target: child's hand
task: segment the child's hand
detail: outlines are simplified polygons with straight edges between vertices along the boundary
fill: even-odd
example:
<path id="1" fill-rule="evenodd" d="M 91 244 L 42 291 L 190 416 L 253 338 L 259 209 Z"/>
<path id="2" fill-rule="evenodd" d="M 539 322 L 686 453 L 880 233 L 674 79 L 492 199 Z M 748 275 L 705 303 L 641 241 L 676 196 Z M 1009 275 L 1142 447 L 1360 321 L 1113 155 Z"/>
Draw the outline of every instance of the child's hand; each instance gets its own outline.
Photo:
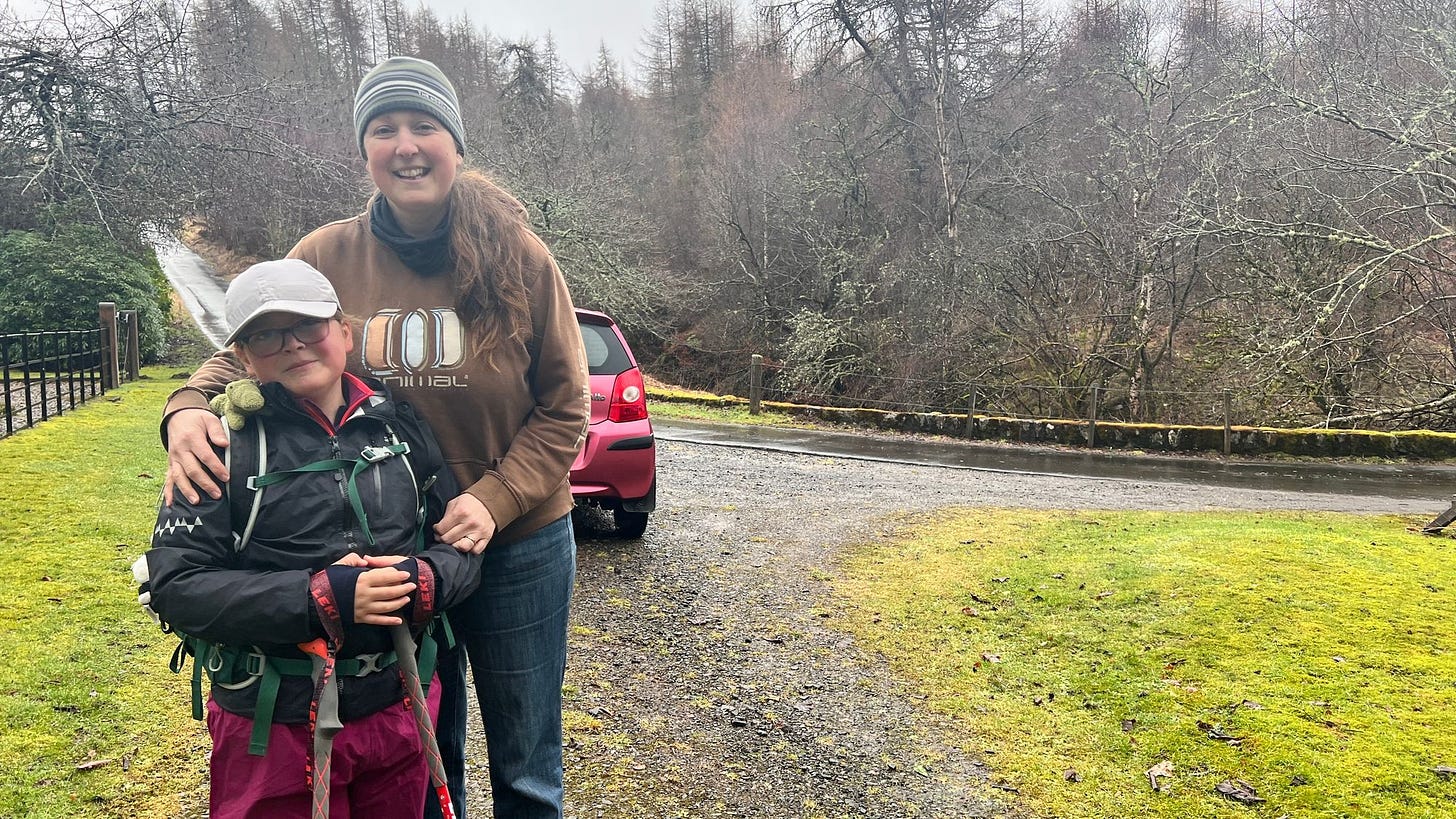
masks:
<path id="1" fill-rule="evenodd" d="M 376 568 L 392 566 L 409 559 L 409 556 L 401 555 L 374 555 L 362 556 L 351 553 L 351 556 L 361 561 L 357 564 L 353 563 L 347 565 L 366 566 L 370 568 Z"/>
<path id="2" fill-rule="evenodd" d="M 354 622 L 361 624 L 388 626 L 399 625 L 404 621 L 391 613 L 408 605 L 411 595 L 416 588 L 416 584 L 408 581 L 409 573 L 389 567 L 372 568 L 359 575 L 355 585 L 354 608 Z M 368 565 L 367 563 L 347 565 Z"/>

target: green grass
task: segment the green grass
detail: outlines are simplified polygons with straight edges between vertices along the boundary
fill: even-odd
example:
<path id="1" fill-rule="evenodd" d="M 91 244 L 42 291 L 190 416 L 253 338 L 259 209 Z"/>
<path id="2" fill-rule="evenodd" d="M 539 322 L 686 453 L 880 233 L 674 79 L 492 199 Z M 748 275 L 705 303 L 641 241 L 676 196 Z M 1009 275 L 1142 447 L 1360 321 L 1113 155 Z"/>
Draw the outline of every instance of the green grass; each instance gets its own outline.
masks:
<path id="1" fill-rule="evenodd" d="M 146 368 L 143 379 L 108 393 L 75 410 L 0 441 L 0 540 L 6 557 L 0 567 L 0 658 L 0 817 L 157 817 L 177 814 L 181 799 L 202 800 L 206 730 L 190 719 L 188 677 L 170 674 L 166 664 L 175 639 L 163 633 L 137 606 L 129 565 L 148 545 L 166 458 L 156 436 L 160 408 L 167 393 L 178 384 L 166 378 L 171 368 Z M 83 771 L 77 766 L 98 760 L 106 763 Z"/>
<path id="2" fill-rule="evenodd" d="M 798 427 L 810 428 L 827 426 L 822 423 L 816 425 L 783 413 L 764 410 L 758 415 L 752 415 L 746 405 L 711 406 L 697 403 L 674 401 L 667 399 L 650 400 L 649 409 L 653 418 L 699 420 L 743 424 Z"/>
<path id="3" fill-rule="evenodd" d="M 1039 512 L 969 509 L 914 523 L 896 540 L 864 547 L 847 560 L 835 585 L 843 603 L 837 617 L 923 690 L 931 707 L 957 718 L 965 750 L 991 764 L 993 781 L 1015 787 L 1032 815 L 1044 817 L 1245 817 L 1307 819 L 1456 816 L 1456 781 L 1440 778 L 1431 768 L 1456 762 L 1456 543 L 1406 531 L 1416 520 L 1325 514 Z M 1269 802 L 1249 808 L 1217 796 L 1213 786 L 1226 779 L 1246 780 Z M 1167 794 L 1154 794 L 1144 772 L 1166 759 L 1175 766 Z M 1208 738 L 1200 720 L 1244 740 L 1237 746 Z"/>

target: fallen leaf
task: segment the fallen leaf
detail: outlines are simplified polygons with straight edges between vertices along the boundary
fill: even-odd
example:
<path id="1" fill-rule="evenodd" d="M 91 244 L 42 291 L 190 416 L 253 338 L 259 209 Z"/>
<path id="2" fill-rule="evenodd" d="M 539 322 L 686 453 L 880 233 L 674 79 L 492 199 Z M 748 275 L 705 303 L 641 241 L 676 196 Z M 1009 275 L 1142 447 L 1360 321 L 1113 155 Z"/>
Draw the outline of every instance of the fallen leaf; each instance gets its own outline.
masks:
<path id="1" fill-rule="evenodd" d="M 1244 738 L 1230 735 L 1223 731 L 1220 727 L 1202 721 L 1198 721 L 1197 726 L 1200 731 L 1204 732 L 1209 739 L 1225 742 L 1232 746 L 1236 746 L 1241 744 Z"/>
<path id="2" fill-rule="evenodd" d="M 1167 792 L 1167 787 L 1159 781 L 1162 778 L 1171 778 L 1173 771 L 1173 763 L 1169 760 L 1164 760 L 1151 767 L 1146 771 L 1146 775 L 1152 787 L 1155 792 L 1163 793 Z"/>
<path id="3" fill-rule="evenodd" d="M 979 612 L 977 609 L 970 607 L 963 607 L 961 610 L 962 614 L 966 616 L 976 617 L 979 616 Z"/>
<path id="4" fill-rule="evenodd" d="M 996 783 L 992 782 L 992 787 L 1007 792 L 1019 794 L 1019 789 L 1007 783 Z"/>
<path id="5" fill-rule="evenodd" d="M 1121 720 L 1121 727 L 1123 732 L 1131 732 L 1135 727 L 1137 723 L 1136 719 L 1129 718 Z"/>
<path id="6" fill-rule="evenodd" d="M 1115 593 L 1111 591 L 1105 591 L 1096 595 L 1096 599 L 1101 600 L 1112 596 Z"/>
<path id="7" fill-rule="evenodd" d="M 1339 663 L 1344 663 L 1346 658 L 1336 655 L 1331 658 L 1334 662 Z"/>
<path id="8" fill-rule="evenodd" d="M 1299 775 L 1294 775 L 1291 779 L 1289 785 L 1291 787 L 1300 787 L 1309 784 L 1305 778 Z"/>
<path id="9" fill-rule="evenodd" d="M 1000 655 L 984 652 L 981 655 L 981 659 L 987 662 L 995 664 L 1001 661 Z"/>
<path id="10" fill-rule="evenodd" d="M 1245 699 L 1236 707 L 1242 707 L 1251 710 L 1263 710 L 1264 707 L 1258 702 Z"/>
<path id="11" fill-rule="evenodd" d="M 1000 583 L 1004 583 L 1008 581 L 1010 577 L 993 577 L 991 582 Z"/>
<path id="12" fill-rule="evenodd" d="M 1068 768 L 1063 775 L 1065 781 L 1074 783 L 1082 781 L 1082 775 L 1074 769 Z"/>
<path id="13" fill-rule="evenodd" d="M 1253 787 L 1241 780 L 1226 780 L 1215 785 L 1215 789 L 1220 795 L 1242 804 L 1255 804 L 1265 802 L 1264 798 L 1258 796 Z"/>
<path id="14" fill-rule="evenodd" d="M 1065 576 L 1064 573 L 1059 572 L 1052 575 L 1053 579 L 1064 579 Z"/>
<path id="15" fill-rule="evenodd" d="M 47 575 L 43 576 L 39 579 L 39 582 L 53 582 L 53 578 Z"/>
<path id="16" fill-rule="evenodd" d="M 113 761 L 109 759 L 99 759 L 97 760 L 91 760 L 77 764 L 75 770 L 82 771 L 89 771 L 109 764 Z"/>
<path id="17" fill-rule="evenodd" d="M 143 479 L 154 479 L 154 476 L 152 474 L 143 472 L 138 474 L 137 477 Z"/>
<path id="18" fill-rule="evenodd" d="M 1445 765 L 1439 765 L 1432 769 L 1439 776 L 1446 778 L 1456 776 L 1456 767 Z"/>

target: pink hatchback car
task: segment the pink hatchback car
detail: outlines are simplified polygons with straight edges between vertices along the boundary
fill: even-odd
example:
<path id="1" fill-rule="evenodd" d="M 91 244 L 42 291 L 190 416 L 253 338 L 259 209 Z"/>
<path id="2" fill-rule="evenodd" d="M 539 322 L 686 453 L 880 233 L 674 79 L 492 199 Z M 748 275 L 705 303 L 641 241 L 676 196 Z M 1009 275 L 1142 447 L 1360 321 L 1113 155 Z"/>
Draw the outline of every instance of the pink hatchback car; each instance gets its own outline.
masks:
<path id="1" fill-rule="evenodd" d="M 643 375 L 613 319 L 600 312 L 577 309 L 577 318 L 582 334 L 590 374 L 591 416 L 586 441 L 569 474 L 577 505 L 593 505 L 612 512 L 620 537 L 641 538 L 650 514 L 655 508 L 655 441 L 648 413 Z"/>

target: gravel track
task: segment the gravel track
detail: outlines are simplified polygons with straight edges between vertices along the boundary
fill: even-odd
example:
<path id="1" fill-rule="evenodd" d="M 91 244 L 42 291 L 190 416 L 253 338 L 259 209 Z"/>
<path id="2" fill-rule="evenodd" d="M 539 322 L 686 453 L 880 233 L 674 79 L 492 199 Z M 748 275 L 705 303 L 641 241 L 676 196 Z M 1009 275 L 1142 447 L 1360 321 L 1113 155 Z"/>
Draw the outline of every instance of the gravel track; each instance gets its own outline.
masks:
<path id="1" fill-rule="evenodd" d="M 948 725 L 917 708 L 917 697 L 849 637 L 825 626 L 829 586 L 841 548 L 887 535 L 901 514 L 959 505 L 1052 508 L 1183 510 L 1211 508 L 1412 512 L 1412 503 L 1400 499 L 1248 490 L 1147 482 L 985 472 L 877 463 L 666 441 L 659 444 L 659 506 L 642 541 L 615 540 L 606 517 L 578 516 L 579 566 L 568 667 L 567 814 L 576 819 L 667 817 L 851 817 L 864 819 L 1018 817 L 1013 795 L 987 802 L 995 769 L 953 748 Z M 484 781 L 484 739 L 473 736 L 474 779 Z M 477 786 L 471 815 L 488 816 L 488 796 Z"/>

